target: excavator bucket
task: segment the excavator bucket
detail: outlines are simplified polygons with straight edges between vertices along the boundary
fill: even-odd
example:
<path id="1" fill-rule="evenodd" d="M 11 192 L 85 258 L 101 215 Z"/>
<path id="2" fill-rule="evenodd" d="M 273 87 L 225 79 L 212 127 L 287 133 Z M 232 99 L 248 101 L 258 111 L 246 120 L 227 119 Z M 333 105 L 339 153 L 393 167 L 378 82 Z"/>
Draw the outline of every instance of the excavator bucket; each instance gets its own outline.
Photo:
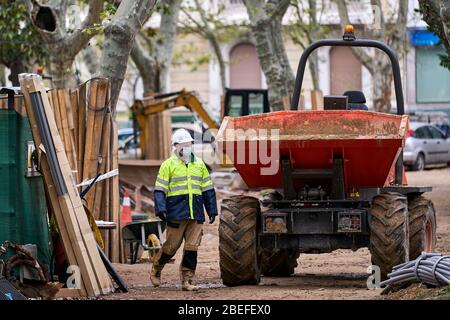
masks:
<path id="1" fill-rule="evenodd" d="M 302 169 L 311 172 L 324 169 L 330 171 L 333 167 L 333 161 L 338 158 L 343 160 L 344 181 L 346 189 L 369 187 L 385 187 L 403 146 L 406 133 L 408 132 L 409 120 L 408 116 L 403 116 L 363 111 L 283 111 L 235 118 L 226 117 L 221 126 L 216 140 L 219 150 L 224 150 L 247 185 L 251 188 L 283 188 L 283 176 L 281 168 L 281 159 L 289 159 L 293 170 Z M 295 185 L 300 186 L 309 182 L 298 178 Z"/>

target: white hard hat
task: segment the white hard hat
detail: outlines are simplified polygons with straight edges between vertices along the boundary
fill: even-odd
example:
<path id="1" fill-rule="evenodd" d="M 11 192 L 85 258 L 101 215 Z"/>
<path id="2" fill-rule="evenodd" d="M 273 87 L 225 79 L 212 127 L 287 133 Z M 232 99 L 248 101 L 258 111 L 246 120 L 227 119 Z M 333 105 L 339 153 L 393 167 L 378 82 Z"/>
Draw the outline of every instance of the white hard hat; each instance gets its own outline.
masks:
<path id="1" fill-rule="evenodd" d="M 179 129 L 175 131 L 172 136 L 172 143 L 173 145 L 178 144 L 189 142 L 194 142 L 193 138 L 192 137 L 189 132 L 185 129 Z"/>

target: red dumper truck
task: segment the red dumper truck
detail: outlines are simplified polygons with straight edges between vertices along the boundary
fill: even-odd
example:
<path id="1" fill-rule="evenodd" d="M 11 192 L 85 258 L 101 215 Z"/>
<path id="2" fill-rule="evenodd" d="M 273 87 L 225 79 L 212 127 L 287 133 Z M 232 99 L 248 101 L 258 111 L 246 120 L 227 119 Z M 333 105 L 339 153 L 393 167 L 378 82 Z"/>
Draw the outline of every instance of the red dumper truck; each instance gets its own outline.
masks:
<path id="1" fill-rule="evenodd" d="M 404 104 L 399 63 L 395 53 L 383 42 L 356 39 L 352 27 L 348 27 L 343 39 L 319 40 L 305 50 L 299 63 L 291 108 L 292 110 L 224 119 L 216 139 L 219 149 L 226 153 L 249 188 L 273 190 L 261 199 L 245 196 L 237 196 L 222 200 L 219 233 L 220 269 L 223 283 L 228 286 L 258 284 L 261 275 L 283 277 L 292 275 L 300 254 L 330 252 L 337 249 L 358 249 L 366 246 L 370 249 L 372 264 L 380 268 L 382 281 L 394 266 L 419 256 L 422 251 L 433 251 L 436 240 L 436 219 L 433 203 L 422 195 L 432 188 L 408 186 L 403 165 L 403 149 L 410 118 L 404 114 Z M 392 66 L 397 108 L 397 115 L 366 111 L 361 107 L 363 92 L 356 92 L 340 97 L 324 97 L 325 111 L 297 111 L 307 60 L 313 51 L 323 46 L 334 47 L 339 46 L 373 48 L 384 51 L 389 58 Z M 257 156 L 262 148 L 271 154 L 271 164 Z M 269 166 L 276 167 L 271 173 L 264 172 Z"/>

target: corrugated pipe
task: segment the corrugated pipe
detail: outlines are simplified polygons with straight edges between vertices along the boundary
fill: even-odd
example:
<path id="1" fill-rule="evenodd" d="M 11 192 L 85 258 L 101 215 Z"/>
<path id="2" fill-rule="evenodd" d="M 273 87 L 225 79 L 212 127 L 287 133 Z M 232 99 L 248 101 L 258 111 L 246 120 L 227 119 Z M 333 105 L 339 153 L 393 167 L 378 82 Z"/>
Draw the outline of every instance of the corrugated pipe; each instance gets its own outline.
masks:
<path id="1" fill-rule="evenodd" d="M 381 283 L 381 287 L 394 284 L 398 284 L 406 282 L 418 281 L 429 285 L 438 287 L 443 286 L 450 285 L 450 256 L 444 256 L 440 254 L 423 252 L 416 260 L 407 262 L 394 267 L 392 273 L 388 274 L 388 279 Z"/>

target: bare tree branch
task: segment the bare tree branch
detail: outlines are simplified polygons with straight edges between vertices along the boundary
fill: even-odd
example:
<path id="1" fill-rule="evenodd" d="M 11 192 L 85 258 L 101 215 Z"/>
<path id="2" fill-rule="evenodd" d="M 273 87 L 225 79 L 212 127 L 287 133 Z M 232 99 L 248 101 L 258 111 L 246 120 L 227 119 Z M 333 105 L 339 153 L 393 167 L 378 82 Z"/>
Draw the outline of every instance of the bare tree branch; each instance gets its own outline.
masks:
<path id="1" fill-rule="evenodd" d="M 157 91 L 159 86 L 158 79 L 159 79 L 158 72 L 158 67 L 156 59 L 150 55 L 146 53 L 144 48 L 140 45 L 138 40 L 136 38 L 130 55 L 137 68 L 138 69 L 143 81 L 144 90 L 144 94 Z"/>
<path id="2" fill-rule="evenodd" d="M 270 20 L 275 19 L 282 19 L 286 12 L 291 2 L 291 0 L 269 0 L 266 4 L 266 10 L 269 15 L 268 19 Z"/>
<path id="3" fill-rule="evenodd" d="M 101 32 L 101 28 L 93 28 L 97 24 L 101 23 L 100 15 L 103 9 L 104 5 L 104 0 L 89 0 L 89 9 L 88 14 L 82 24 L 80 28 L 77 29 L 68 37 L 67 41 L 70 43 L 73 50 L 77 52 L 87 45 L 87 44 L 93 36 Z M 89 28 L 91 28 L 87 33 L 85 30 Z"/>

